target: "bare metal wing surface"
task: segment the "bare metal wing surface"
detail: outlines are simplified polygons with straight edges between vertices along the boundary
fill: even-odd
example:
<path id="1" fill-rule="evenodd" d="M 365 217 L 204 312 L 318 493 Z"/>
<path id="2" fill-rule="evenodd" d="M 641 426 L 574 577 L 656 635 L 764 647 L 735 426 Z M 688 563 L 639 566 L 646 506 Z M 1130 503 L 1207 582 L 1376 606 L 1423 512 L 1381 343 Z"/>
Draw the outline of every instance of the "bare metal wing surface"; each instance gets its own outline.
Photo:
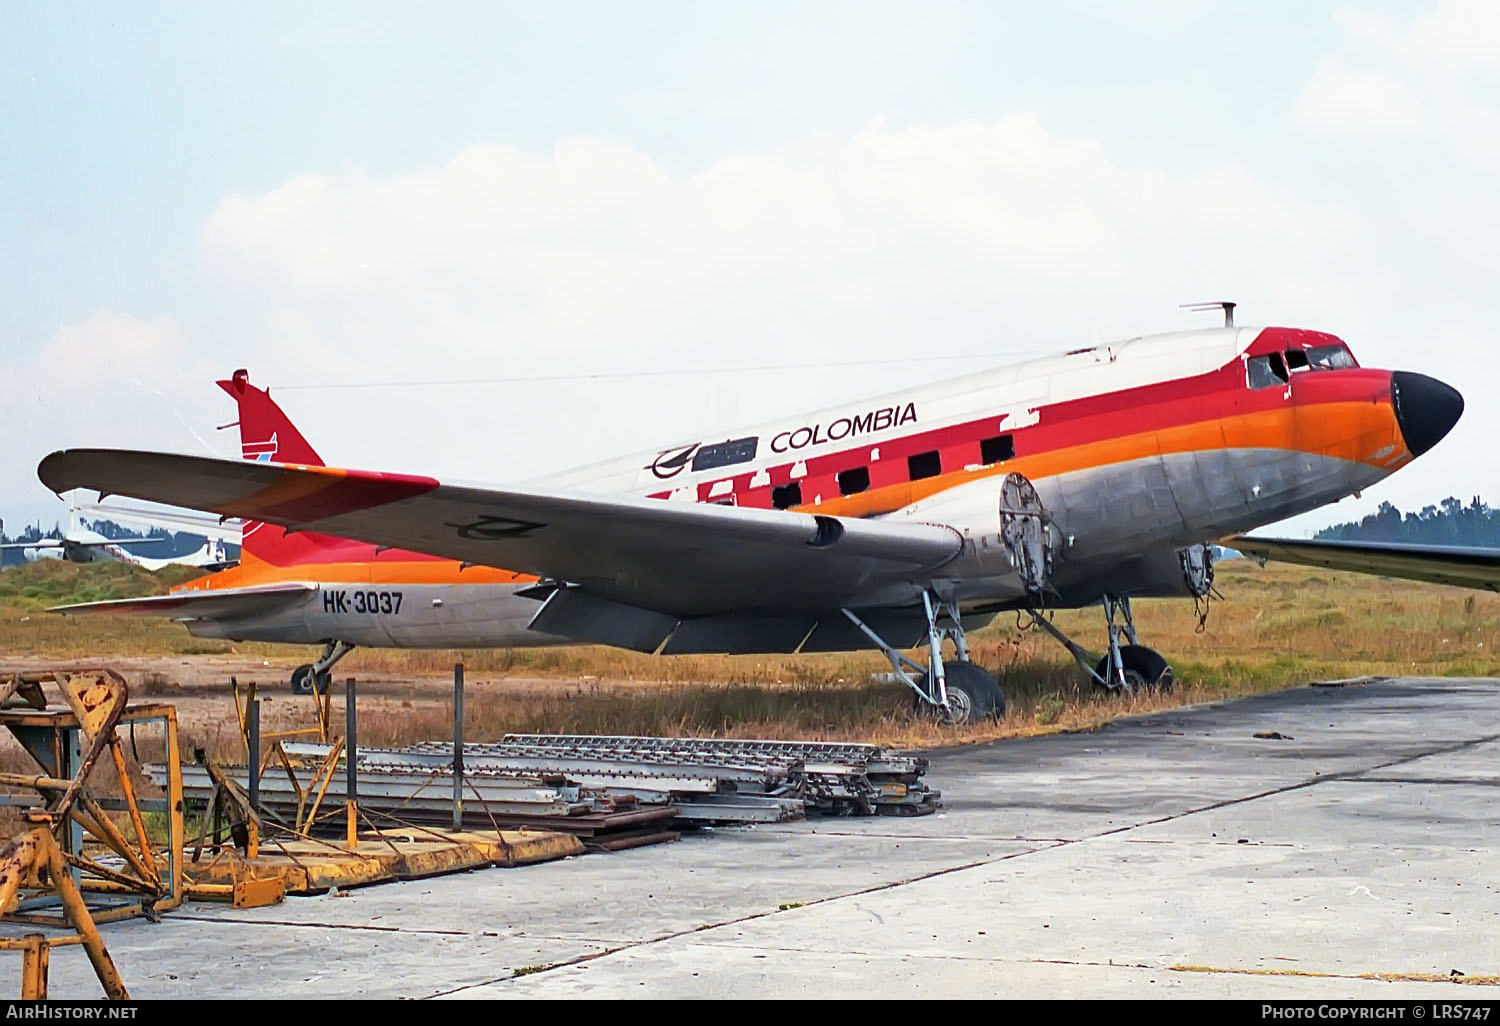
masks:
<path id="1" fill-rule="evenodd" d="M 309 583 L 287 583 L 207 591 L 188 591 L 165 595 L 102 601 L 54 607 L 47 611 L 66 615 L 83 614 L 152 616 L 169 616 L 175 619 L 232 619 L 261 615 L 281 609 L 317 590 L 317 586 Z"/>
<path id="2" fill-rule="evenodd" d="M 1223 544 L 1255 559 L 1270 560 L 1405 579 L 1496 591 L 1500 591 L 1500 550 L 1485 548 L 1335 540 L 1297 540 L 1240 536 L 1226 540 Z"/>
<path id="3" fill-rule="evenodd" d="M 576 585 L 601 598 L 682 617 L 772 609 L 834 608 L 867 599 L 878 605 L 880 590 L 926 581 L 931 572 L 959 555 L 963 538 L 950 527 L 688 503 L 447 485 L 427 477 L 122 450 L 78 449 L 49 454 L 37 469 L 42 482 L 58 493 L 83 488 L 421 552 L 476 565 L 486 565 Z"/>

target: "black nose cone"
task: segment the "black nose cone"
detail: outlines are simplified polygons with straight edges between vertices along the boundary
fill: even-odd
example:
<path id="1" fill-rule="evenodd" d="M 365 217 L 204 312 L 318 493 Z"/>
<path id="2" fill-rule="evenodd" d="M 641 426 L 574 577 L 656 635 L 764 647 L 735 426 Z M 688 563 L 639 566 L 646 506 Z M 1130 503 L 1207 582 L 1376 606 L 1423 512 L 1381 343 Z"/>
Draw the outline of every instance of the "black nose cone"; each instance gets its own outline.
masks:
<path id="1" fill-rule="evenodd" d="M 1432 377 L 1412 372 L 1393 372 L 1391 385 L 1392 401 L 1397 422 L 1410 452 L 1417 457 L 1428 451 L 1448 434 L 1463 412 L 1464 402 L 1459 392 L 1450 386 Z"/>

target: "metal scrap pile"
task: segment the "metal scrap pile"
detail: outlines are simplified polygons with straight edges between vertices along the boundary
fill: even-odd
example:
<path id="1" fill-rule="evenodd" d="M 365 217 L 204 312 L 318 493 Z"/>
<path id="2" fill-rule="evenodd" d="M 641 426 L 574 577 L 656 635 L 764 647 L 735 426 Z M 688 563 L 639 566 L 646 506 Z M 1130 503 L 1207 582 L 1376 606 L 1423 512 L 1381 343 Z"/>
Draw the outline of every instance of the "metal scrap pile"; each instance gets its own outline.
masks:
<path id="1" fill-rule="evenodd" d="M 875 746 L 854 744 L 579 735 L 507 735 L 501 742 L 464 744 L 464 822 L 470 826 L 539 826 L 576 832 L 605 848 L 645 842 L 669 818 L 679 822 L 779 822 L 800 819 L 811 812 L 828 815 L 925 814 L 937 808 L 939 793 L 924 785 L 925 758 L 890 754 Z M 453 750 L 448 743 L 426 743 L 402 749 L 359 749 L 355 758 L 360 807 L 410 821 L 444 822 L 452 810 Z M 299 797 L 286 777 L 272 770 L 259 781 L 260 802 L 269 809 L 294 808 Z M 287 754 L 310 764 L 326 757 L 330 749 L 323 744 L 286 743 Z M 205 799 L 212 783 L 190 769 L 183 774 L 188 798 Z M 343 772 L 329 780 L 328 801 L 343 800 Z"/>
<path id="2" fill-rule="evenodd" d="M 770 821 L 801 818 L 810 811 L 825 815 L 924 814 L 936 809 L 940 795 L 921 780 L 928 766 L 925 758 L 892 754 L 874 745 L 816 742 L 583 735 L 510 735 L 494 745 L 465 745 L 467 766 L 471 749 L 480 759 L 524 757 L 552 760 L 585 786 L 633 793 L 647 801 L 669 801 L 678 805 L 680 818 L 710 821 Z M 623 769 L 629 779 L 616 784 L 588 777 L 590 765 Z M 692 787 L 679 787 L 656 777 L 675 773 L 695 781 Z"/>

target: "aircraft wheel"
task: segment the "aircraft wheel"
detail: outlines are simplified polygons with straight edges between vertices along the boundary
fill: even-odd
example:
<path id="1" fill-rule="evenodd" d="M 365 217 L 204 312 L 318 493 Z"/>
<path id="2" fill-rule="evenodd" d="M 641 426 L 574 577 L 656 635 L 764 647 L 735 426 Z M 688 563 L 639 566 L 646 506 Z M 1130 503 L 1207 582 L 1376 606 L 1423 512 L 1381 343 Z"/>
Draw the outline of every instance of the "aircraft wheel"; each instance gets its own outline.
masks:
<path id="1" fill-rule="evenodd" d="M 312 664 L 304 664 L 293 671 L 290 683 L 291 693 L 299 695 L 306 695 L 313 694 L 315 689 L 318 694 L 326 694 L 331 682 L 331 674 L 326 672 L 322 674 L 315 674 Z"/>
<path id="2" fill-rule="evenodd" d="M 947 692 L 951 714 L 946 720 L 949 725 L 958 726 L 979 721 L 986 718 L 997 719 L 1004 716 L 1006 707 L 1003 692 L 995 678 L 981 668 L 971 663 L 956 661 L 945 661 L 943 665 Z M 920 704 L 938 715 L 942 715 L 935 707 L 919 699 Z M 917 681 L 925 688 L 928 676 L 924 673 Z"/>
<path id="3" fill-rule="evenodd" d="M 1127 645 L 1120 648 L 1126 686 L 1124 690 L 1133 693 L 1144 691 L 1167 693 L 1172 692 L 1175 682 L 1175 675 L 1164 657 L 1154 650 L 1141 645 Z M 1096 671 L 1100 676 L 1108 678 L 1111 672 L 1107 654 L 1096 666 Z M 1115 693 L 1120 689 L 1113 687 L 1107 688 L 1096 680 L 1093 684 L 1097 690 Z"/>

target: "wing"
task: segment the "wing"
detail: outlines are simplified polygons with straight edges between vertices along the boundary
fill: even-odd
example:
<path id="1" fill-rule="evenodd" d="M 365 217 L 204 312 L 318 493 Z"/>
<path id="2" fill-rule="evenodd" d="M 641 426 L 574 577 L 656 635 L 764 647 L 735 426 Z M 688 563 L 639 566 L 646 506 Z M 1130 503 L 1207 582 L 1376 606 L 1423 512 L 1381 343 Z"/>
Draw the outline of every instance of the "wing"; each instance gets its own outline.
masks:
<path id="1" fill-rule="evenodd" d="M 53 607 L 47 611 L 66 615 L 89 614 L 108 615 L 163 616 L 175 619 L 204 619 L 229 620 L 265 614 L 278 610 L 317 590 L 317 586 L 309 583 L 289 583 L 244 588 L 178 592 L 166 595 L 103 601 Z"/>
<path id="2" fill-rule="evenodd" d="M 170 540 L 162 538 L 127 538 L 125 539 L 106 539 L 95 541 L 86 541 L 74 540 L 66 542 L 55 539 L 45 539 L 32 543 L 10 543 L 0 544 L 0 549 L 29 549 L 62 548 L 68 546 L 80 548 L 96 548 L 112 546 L 164 544 Z"/>
<path id="3" fill-rule="evenodd" d="M 49 454 L 37 469 L 42 482 L 58 493 L 83 488 L 342 537 L 515 571 L 574 585 L 597 597 L 681 617 L 772 609 L 821 609 L 913 601 L 913 585 L 960 553 L 963 538 L 950 527 L 688 503 L 447 485 L 426 477 L 119 450 L 70 450 Z"/>
<path id="4" fill-rule="evenodd" d="M 1493 549 L 1375 542 L 1257 538 L 1241 536 L 1225 540 L 1225 545 L 1253 558 L 1274 560 L 1348 571 L 1495 591 L 1500 591 L 1500 550 Z"/>
<path id="5" fill-rule="evenodd" d="M 143 545 L 153 545 L 166 544 L 171 540 L 164 538 L 145 538 L 104 539 L 95 541 L 83 541 L 75 540 L 67 541 L 65 545 L 83 548 L 93 548 L 110 546 Z"/>

